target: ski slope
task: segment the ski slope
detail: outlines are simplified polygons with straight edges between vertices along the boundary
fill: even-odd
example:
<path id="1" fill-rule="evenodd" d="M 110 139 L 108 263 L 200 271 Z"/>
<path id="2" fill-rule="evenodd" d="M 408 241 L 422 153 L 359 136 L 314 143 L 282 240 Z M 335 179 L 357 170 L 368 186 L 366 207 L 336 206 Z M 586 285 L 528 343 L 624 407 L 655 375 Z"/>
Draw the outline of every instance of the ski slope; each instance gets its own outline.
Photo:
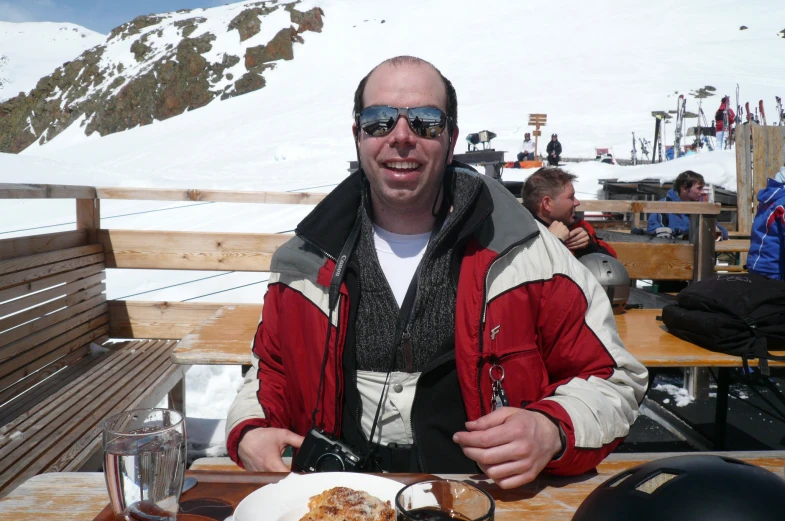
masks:
<path id="1" fill-rule="evenodd" d="M 21 92 L 28 92 L 35 86 L 39 79 L 49 74 L 56 68 L 80 55 L 83 51 L 103 42 L 106 36 L 71 23 L 32 22 L 24 23 L 0 22 L 0 102 L 16 96 Z"/>
<path id="2" fill-rule="evenodd" d="M 358 0 L 307 0 L 298 5 L 300 11 L 322 6 L 325 24 L 322 33 L 303 33 L 304 44 L 295 44 L 295 59 L 264 73 L 268 86 L 256 92 L 208 105 L 173 118 L 105 137 L 86 136 L 77 123 L 43 146 L 35 144 L 17 156 L 0 154 L 0 183 L 48 183 L 85 185 L 325 192 L 343 179 L 355 152 L 350 135 L 353 93 L 359 80 L 380 60 L 408 53 L 432 61 L 454 84 L 458 94 L 460 136 L 456 151 L 466 151 L 465 134 L 487 129 L 498 134 L 492 146 L 513 158 L 524 135 L 528 113 L 548 113 L 544 136 L 557 131 L 566 157 L 593 157 L 595 147 L 612 147 L 617 157 L 629 158 L 631 132 L 652 140 L 654 123 L 650 111 L 675 109 L 678 95 L 711 84 L 719 95 L 704 101 L 704 110 L 711 119 L 723 94 L 734 95 L 737 82 L 741 87 L 741 102 L 764 99 L 772 121 L 774 95 L 785 96 L 785 43 L 778 35 L 785 19 L 785 3 L 762 0 L 639 3 L 617 0 L 603 2 L 527 0 L 498 0 L 486 3 L 466 0 L 400 0 L 396 2 L 370 2 Z M 103 228 L 277 233 L 292 230 L 311 208 L 307 206 L 102 201 Z M 146 300 L 233 302 L 262 302 L 268 274 L 137 270 L 109 270 L 107 297 Z M 600 179 L 672 178 L 688 168 L 702 173 L 708 182 L 735 190 L 735 152 L 719 150 L 655 165 L 623 167 L 594 163 L 569 164 L 566 168 L 579 176 L 576 186 L 579 198 L 596 198 Z M 0 238 L 73 229 L 74 209 L 71 201 L 3 201 L 0 207 Z M 189 416 L 218 417 L 228 408 L 239 373 L 216 375 L 216 368 L 199 368 L 189 372 Z M 198 16 L 223 20 L 235 5 L 199 10 Z M 42 38 L 29 46 L 32 53 L 45 53 L 51 43 Z M 30 75 L 44 74 L 33 69 L 15 72 L 21 86 Z M 523 179 L 530 172 L 507 169 L 504 179 Z M 688 96 L 687 111 L 697 111 L 697 102 Z M 668 125 L 666 142 L 673 143 L 673 127 Z"/>

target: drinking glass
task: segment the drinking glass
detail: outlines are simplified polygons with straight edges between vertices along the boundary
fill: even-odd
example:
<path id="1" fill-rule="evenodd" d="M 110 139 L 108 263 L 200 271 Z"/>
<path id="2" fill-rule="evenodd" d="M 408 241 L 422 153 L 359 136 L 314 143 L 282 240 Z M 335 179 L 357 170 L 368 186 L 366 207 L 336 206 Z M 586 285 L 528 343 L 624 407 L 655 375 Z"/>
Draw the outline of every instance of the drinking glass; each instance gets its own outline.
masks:
<path id="1" fill-rule="evenodd" d="M 396 497 L 395 504 L 397 521 L 494 521 L 495 503 L 492 497 L 485 491 L 467 482 L 451 480 L 432 480 L 412 484 L 400 490 Z"/>
<path id="2" fill-rule="evenodd" d="M 184 417 L 179 412 L 166 409 L 138 409 L 122 412 L 106 419 L 103 426 L 104 471 L 111 503 L 116 521 L 175 521 L 177 514 L 184 475 L 186 456 L 186 438 Z"/>

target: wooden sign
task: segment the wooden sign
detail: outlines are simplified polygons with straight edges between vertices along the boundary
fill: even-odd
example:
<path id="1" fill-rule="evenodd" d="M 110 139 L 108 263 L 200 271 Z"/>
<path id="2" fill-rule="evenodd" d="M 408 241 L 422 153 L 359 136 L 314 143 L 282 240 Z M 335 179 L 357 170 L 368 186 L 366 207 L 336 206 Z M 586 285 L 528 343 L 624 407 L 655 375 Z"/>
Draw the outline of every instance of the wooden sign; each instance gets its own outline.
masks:
<path id="1" fill-rule="evenodd" d="M 535 130 L 531 133 L 535 136 L 535 159 L 538 155 L 538 139 L 541 134 L 540 127 L 546 126 L 547 114 L 535 113 L 537 114 L 529 114 L 529 119 L 528 126 L 535 126 Z"/>

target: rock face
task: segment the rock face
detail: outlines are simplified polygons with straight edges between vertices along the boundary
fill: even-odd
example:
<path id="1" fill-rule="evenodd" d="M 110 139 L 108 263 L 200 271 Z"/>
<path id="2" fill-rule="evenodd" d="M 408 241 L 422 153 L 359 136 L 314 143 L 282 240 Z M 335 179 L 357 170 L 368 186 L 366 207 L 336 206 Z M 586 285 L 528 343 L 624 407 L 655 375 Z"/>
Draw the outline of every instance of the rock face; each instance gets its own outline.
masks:
<path id="1" fill-rule="evenodd" d="M 86 135 L 96 131 L 102 136 L 172 117 L 203 106 L 217 97 L 225 99 L 257 90 L 265 86 L 264 71 L 274 68 L 276 60 L 293 60 L 295 43 L 305 43 L 303 32 L 322 32 L 324 12 L 318 7 L 302 13 L 296 9 L 299 0 L 283 4 L 273 0 L 262 2 L 246 2 L 215 8 L 139 17 L 114 29 L 105 43 L 87 51 L 40 80 L 34 89 L 10 99 L 0 105 L 0 152 L 17 153 L 38 140 L 42 145 L 79 120 Z M 224 31 L 205 29 L 212 18 L 226 19 L 227 11 L 236 12 Z M 267 23 L 265 34 L 271 34 L 274 22 L 279 27 L 271 41 L 260 41 L 259 36 L 262 27 Z M 240 57 L 221 50 L 236 48 L 238 38 L 246 51 Z"/>

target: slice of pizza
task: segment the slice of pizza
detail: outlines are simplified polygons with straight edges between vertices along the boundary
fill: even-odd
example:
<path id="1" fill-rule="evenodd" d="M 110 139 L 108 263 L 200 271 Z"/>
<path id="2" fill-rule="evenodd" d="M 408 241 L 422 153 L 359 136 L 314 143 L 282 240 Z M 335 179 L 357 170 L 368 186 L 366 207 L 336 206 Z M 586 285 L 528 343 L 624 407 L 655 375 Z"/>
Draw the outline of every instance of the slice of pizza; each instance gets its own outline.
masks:
<path id="1" fill-rule="evenodd" d="M 310 498 L 309 505 L 310 511 L 299 521 L 394 521 L 394 511 L 389 501 L 383 501 L 363 491 L 359 491 L 345 487 L 335 487 Z"/>

